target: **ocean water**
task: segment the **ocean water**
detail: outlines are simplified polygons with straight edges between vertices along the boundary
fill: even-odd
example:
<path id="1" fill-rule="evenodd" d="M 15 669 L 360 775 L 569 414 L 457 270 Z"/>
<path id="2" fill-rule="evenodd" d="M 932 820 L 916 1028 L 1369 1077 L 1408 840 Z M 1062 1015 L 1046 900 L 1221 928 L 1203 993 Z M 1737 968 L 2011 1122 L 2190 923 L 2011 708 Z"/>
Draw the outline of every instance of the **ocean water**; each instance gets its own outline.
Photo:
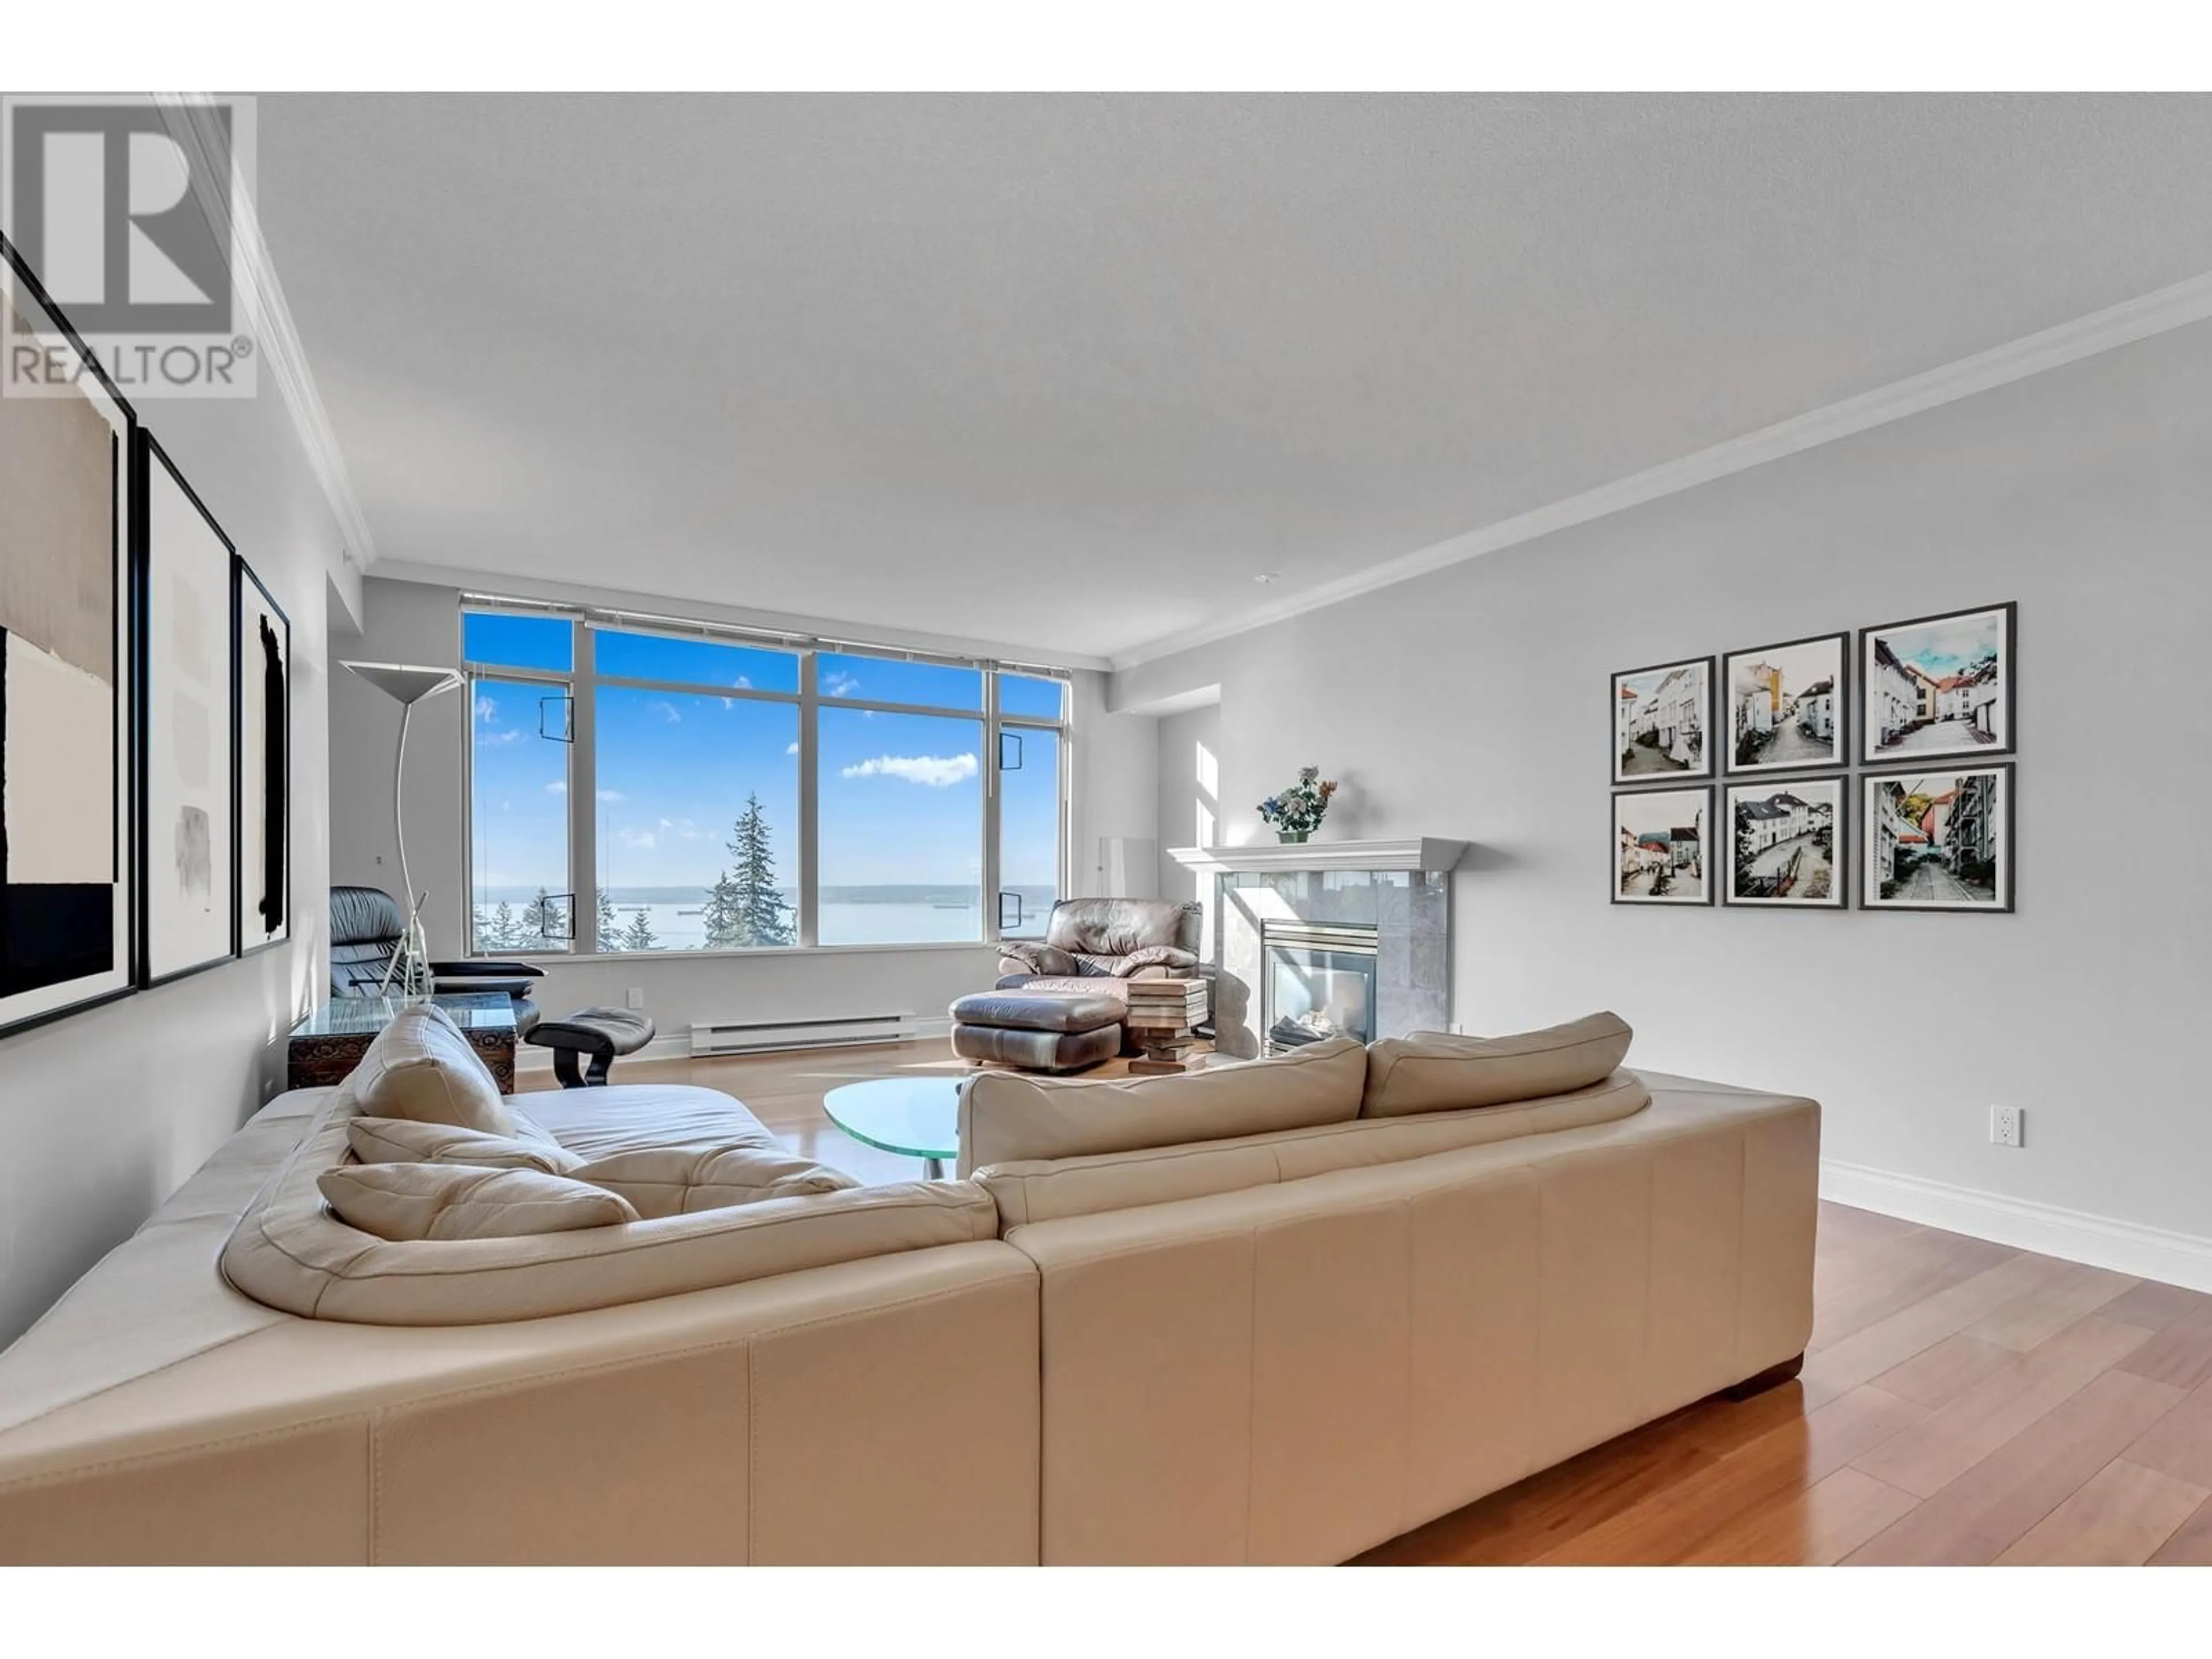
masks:
<path id="1" fill-rule="evenodd" d="M 832 889 L 823 891 L 818 921 L 819 943 L 827 945 L 981 941 L 985 917 L 975 890 L 896 890 Z M 659 950 L 693 950 L 705 948 L 705 894 L 662 889 L 612 890 L 609 893 L 618 934 L 642 912 Z M 491 889 L 479 894 L 479 908 L 487 913 L 503 901 L 518 917 L 536 890 Z M 1022 931 L 1033 933 L 1053 897 L 1048 890 L 1022 889 L 1024 913 L 1032 924 Z"/>

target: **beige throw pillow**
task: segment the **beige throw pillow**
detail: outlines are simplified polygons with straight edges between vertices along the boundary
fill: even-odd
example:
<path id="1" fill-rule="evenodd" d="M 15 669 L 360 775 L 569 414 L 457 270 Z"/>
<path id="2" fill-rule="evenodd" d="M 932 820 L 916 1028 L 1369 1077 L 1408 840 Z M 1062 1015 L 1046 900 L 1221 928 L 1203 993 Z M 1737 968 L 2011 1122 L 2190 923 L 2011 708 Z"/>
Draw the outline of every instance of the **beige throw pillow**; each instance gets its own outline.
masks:
<path id="1" fill-rule="evenodd" d="M 354 1156 L 363 1164 L 424 1162 L 490 1168 L 523 1168 L 557 1176 L 571 1175 L 585 1161 L 542 1133 L 501 1136 L 445 1123 L 418 1122 L 410 1119 L 356 1116 L 348 1122 L 348 1141 Z M 518 1131 L 530 1127 L 519 1111 L 514 1113 Z"/>
<path id="2" fill-rule="evenodd" d="M 623 1197 L 645 1218 L 684 1214 L 784 1197 L 825 1194 L 862 1185 L 852 1176 L 778 1147 L 739 1144 L 707 1148 L 678 1146 L 632 1150 L 578 1164 L 566 1172 L 574 1180 L 588 1182 Z"/>
<path id="3" fill-rule="evenodd" d="M 1564 1094 L 1601 1081 L 1620 1066 L 1629 1048 L 1633 1031 L 1616 1015 L 1607 1011 L 1545 1030 L 1491 1039 L 1425 1031 L 1370 1044 L 1360 1116 L 1375 1118 L 1497 1105 Z"/>
<path id="4" fill-rule="evenodd" d="M 1366 1069 L 1366 1054 L 1356 1040 L 1337 1037 L 1299 1048 L 1287 1055 L 1188 1073 L 1111 1081 L 1052 1080 L 1000 1071 L 978 1073 L 963 1086 L 959 1110 L 960 1171 L 1017 1160 L 1054 1159 L 1232 1138 L 1351 1120 L 1358 1116 Z"/>
<path id="5" fill-rule="evenodd" d="M 449 1018 L 432 1004 L 404 1007 L 374 1040 L 344 1086 L 356 1097 L 361 1115 L 450 1125 L 507 1138 L 517 1133 L 514 1118 L 489 1071 Z"/>
<path id="6" fill-rule="evenodd" d="M 320 1175 L 317 1185 L 335 1215 L 353 1227 L 392 1242 L 501 1238 L 561 1232 L 633 1222 L 640 1217 L 622 1197 L 595 1187 L 532 1170 L 499 1170 L 456 1164 L 417 1163 L 343 1165 Z"/>

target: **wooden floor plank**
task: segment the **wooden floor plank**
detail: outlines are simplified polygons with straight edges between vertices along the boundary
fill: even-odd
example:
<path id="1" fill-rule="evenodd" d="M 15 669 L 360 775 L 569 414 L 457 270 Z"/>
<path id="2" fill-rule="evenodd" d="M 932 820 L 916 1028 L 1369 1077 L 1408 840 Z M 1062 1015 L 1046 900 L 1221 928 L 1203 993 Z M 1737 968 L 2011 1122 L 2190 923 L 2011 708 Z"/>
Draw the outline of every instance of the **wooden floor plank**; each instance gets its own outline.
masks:
<path id="1" fill-rule="evenodd" d="M 2142 1282 L 2133 1277 L 2070 1262 L 2062 1278 L 2007 1303 L 1967 1328 L 1965 1334 L 1994 1344 L 2023 1352 L 2036 1347 L 2084 1315 L 2092 1313 Z"/>
<path id="2" fill-rule="evenodd" d="M 1751 1507 L 1680 1559 L 1685 1565 L 1827 1565 L 1836 1562 L 1899 1520 L 1917 1504 L 1917 1498 L 1846 1465 L 1802 1491 L 1782 1492 Z"/>
<path id="3" fill-rule="evenodd" d="M 1996 1559 L 1999 1565 L 2135 1565 L 2143 1564 L 2212 1495 L 2212 1492 L 2121 1459 L 2109 1463 Z"/>
<path id="4" fill-rule="evenodd" d="M 2015 1363 L 2020 1357 L 2014 1351 L 1961 1334 L 1950 1337 L 1874 1378 L 1872 1386 L 1935 1409 L 1943 1407 L 1994 1371 Z"/>
<path id="5" fill-rule="evenodd" d="M 1801 1418 L 1791 1420 L 1554 1547 L 1538 1559 L 1540 1565 L 1662 1565 L 1678 1560 L 1753 1506 L 1779 1493 L 1802 1490 L 1927 1416 L 1925 1407 L 1864 1386 Z"/>
<path id="6" fill-rule="evenodd" d="M 2111 1462 L 2183 1398 L 2179 1389 L 2109 1370 L 1844 1559 L 1847 1565 L 1979 1565 L 1992 1561 Z"/>
<path id="7" fill-rule="evenodd" d="M 2029 1353 L 2020 1355 L 1912 1428 L 1852 1461 L 1863 1472 L 1927 1498 L 2080 1391 L 2149 1339 L 2150 1333 L 2109 1322 L 2093 1315 L 2081 1319 Z"/>
<path id="8" fill-rule="evenodd" d="M 1802 1379 L 1809 1398 L 1816 1403 L 1867 1382 L 1940 1342 L 1963 1331 L 1991 1312 L 2044 1285 L 2064 1280 L 2069 1264 L 2023 1252 L 1959 1284 L 1951 1286 L 1808 1357 Z"/>
<path id="9" fill-rule="evenodd" d="M 2150 1428 L 2124 1452 L 2130 1460 L 2191 1483 L 2212 1488 L 2212 1382 L 2193 1389 L 2171 1415 Z"/>
<path id="10" fill-rule="evenodd" d="M 2212 1309 L 2171 1322 L 2122 1363 L 2119 1368 L 2144 1377 L 2187 1389 L 2212 1380 Z"/>
<path id="11" fill-rule="evenodd" d="M 1808 1350 L 1815 1352 L 2021 1254 L 2014 1249 L 1925 1227 L 1906 1236 L 1876 1241 L 1855 1252 L 1848 1264 L 1828 1261 L 1829 1273 L 1816 1275 L 1815 1326 Z"/>
<path id="12" fill-rule="evenodd" d="M 2099 1311 L 2114 1321 L 2157 1331 L 2182 1320 L 2202 1315 L 2212 1315 L 2212 1295 L 2146 1279 L 2125 1292 Z"/>
<path id="13" fill-rule="evenodd" d="M 2212 1500 L 2208 1500 L 2166 1540 L 2149 1559 L 2149 1565 L 2212 1566 Z"/>

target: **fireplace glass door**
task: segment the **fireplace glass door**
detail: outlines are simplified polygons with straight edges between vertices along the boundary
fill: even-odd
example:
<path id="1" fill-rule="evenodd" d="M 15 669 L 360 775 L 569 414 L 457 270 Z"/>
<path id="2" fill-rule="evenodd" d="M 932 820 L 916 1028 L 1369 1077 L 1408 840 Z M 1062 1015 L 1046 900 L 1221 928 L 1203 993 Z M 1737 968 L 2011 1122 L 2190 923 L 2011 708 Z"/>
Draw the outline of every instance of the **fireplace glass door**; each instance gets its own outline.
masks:
<path id="1" fill-rule="evenodd" d="M 1340 1035 L 1364 1043 L 1374 1039 L 1377 957 L 1376 931 L 1370 927 L 1267 923 L 1263 926 L 1264 1000 L 1262 1010 L 1265 1053 L 1276 1054 Z"/>

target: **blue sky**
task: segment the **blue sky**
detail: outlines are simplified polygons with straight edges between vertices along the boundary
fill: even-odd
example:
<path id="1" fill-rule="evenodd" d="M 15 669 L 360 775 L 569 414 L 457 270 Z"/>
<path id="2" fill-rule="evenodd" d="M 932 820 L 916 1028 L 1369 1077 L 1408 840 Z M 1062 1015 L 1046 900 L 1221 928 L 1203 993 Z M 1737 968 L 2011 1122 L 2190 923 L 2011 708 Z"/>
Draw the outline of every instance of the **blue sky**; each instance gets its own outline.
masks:
<path id="1" fill-rule="evenodd" d="M 797 658 L 785 653 L 601 631 L 593 641 L 599 671 L 700 687 L 693 693 L 601 684 L 598 691 L 597 830 L 600 884 L 611 888 L 706 886 L 730 861 L 726 842 L 750 791 L 762 797 L 783 881 L 797 881 L 798 706 L 723 694 L 738 689 L 796 690 Z M 824 886 L 899 884 L 972 885 L 980 879 L 984 737 L 979 671 L 825 653 L 817 666 L 822 694 L 976 708 L 973 719 L 823 706 L 819 720 L 821 881 Z M 539 686 L 489 679 L 478 684 L 473 716 L 476 885 L 568 887 L 565 842 L 571 745 L 539 737 Z M 1007 772 L 1002 813 L 1003 878 L 1010 884 L 1049 885 L 1054 878 L 1058 736 L 1030 732 L 1022 735 L 1019 768 Z M 555 619 L 469 615 L 465 624 L 468 659 L 562 670 L 568 665 L 568 623 Z M 1010 712 L 1057 713 L 1060 684 L 1007 675 L 1000 690 Z"/>

